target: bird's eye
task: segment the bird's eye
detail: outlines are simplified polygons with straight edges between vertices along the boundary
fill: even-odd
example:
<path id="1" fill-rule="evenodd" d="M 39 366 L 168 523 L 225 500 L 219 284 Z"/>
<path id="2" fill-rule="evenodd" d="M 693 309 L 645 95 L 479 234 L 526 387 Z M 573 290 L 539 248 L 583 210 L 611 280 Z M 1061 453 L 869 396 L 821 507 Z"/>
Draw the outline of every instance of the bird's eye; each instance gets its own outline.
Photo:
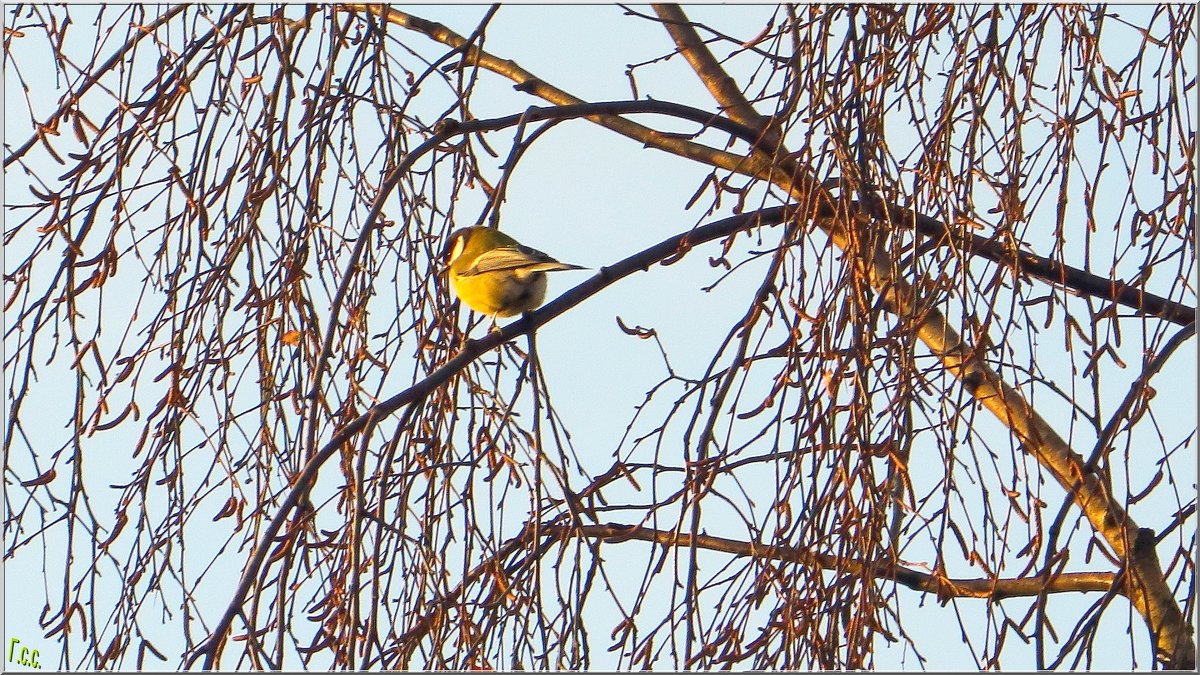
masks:
<path id="1" fill-rule="evenodd" d="M 453 263 L 462 253 L 465 247 L 465 236 L 459 235 L 453 241 L 453 245 L 447 260 L 448 263 Z"/>

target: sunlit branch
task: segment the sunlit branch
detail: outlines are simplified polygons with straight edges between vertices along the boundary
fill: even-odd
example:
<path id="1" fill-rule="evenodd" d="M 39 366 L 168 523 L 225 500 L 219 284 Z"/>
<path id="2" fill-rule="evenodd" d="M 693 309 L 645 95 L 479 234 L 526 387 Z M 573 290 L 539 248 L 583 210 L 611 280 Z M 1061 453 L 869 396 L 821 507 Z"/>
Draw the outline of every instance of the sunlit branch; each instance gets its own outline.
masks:
<path id="1" fill-rule="evenodd" d="M 960 249 L 999 263 L 1018 267 L 1021 272 L 1054 284 L 1060 284 L 1078 293 L 1110 300 L 1152 316 L 1183 324 L 1195 321 L 1196 309 L 1115 280 L 1108 279 L 1036 254 L 1024 251 L 1015 255 L 1000 244 L 978 235 L 962 236 L 947 224 L 929 216 L 913 212 L 899 205 L 886 203 L 872 206 L 867 211 L 881 217 L 884 208 L 894 223 L 912 223 L 920 233 L 943 245 L 960 245 Z M 815 196 L 824 213 L 833 202 L 818 180 L 800 167 L 780 168 L 766 152 L 756 160 L 663 134 L 623 118 L 600 115 L 586 115 L 587 119 L 626 136 L 667 152 L 737 172 L 767 178 L 783 186 L 793 184 L 800 195 Z M 582 100 L 549 84 L 510 61 L 499 58 L 470 45 L 463 60 L 514 80 L 518 89 L 561 106 L 583 104 Z M 721 116 L 680 105 L 657 101 L 638 101 L 647 104 L 646 112 L 660 112 L 706 124 L 730 133 L 754 147 L 759 147 L 760 135 L 753 127 Z M 368 11 L 455 48 L 468 48 L 468 41 L 444 26 L 383 5 L 344 5 L 349 11 Z M 720 102 L 728 109 L 753 110 L 752 106 L 737 104 L 728 89 L 717 83 L 712 86 L 724 94 Z M 621 102 L 613 102 L 615 114 L 635 111 Z M 793 164 L 786 156 L 780 161 Z"/>
<path id="2" fill-rule="evenodd" d="M 239 584 L 222 617 L 215 625 L 210 637 L 187 658 L 189 665 L 201 656 L 205 657 L 204 668 L 212 668 L 230 627 L 259 575 L 277 536 L 306 491 L 314 484 L 320 468 L 355 435 L 407 405 L 419 403 L 435 389 L 445 384 L 473 361 L 503 343 L 531 332 L 621 279 L 672 257 L 683 256 L 693 247 L 751 227 L 776 225 L 788 217 L 788 208 L 774 207 L 713 222 L 672 237 L 612 265 L 600 268 L 597 274 L 537 310 L 478 340 L 469 340 L 460 352 L 420 382 L 377 404 L 339 429 L 327 443 L 309 459 L 280 504 L 278 512 L 261 534 Z"/>
<path id="3" fill-rule="evenodd" d="M 600 525 L 582 525 L 574 527 L 559 525 L 543 526 L 543 532 L 562 537 L 580 536 L 598 539 L 610 544 L 633 540 L 657 543 L 669 547 L 692 547 L 758 559 L 783 561 L 845 573 L 859 573 L 869 569 L 876 577 L 890 579 L 913 590 L 936 594 L 942 603 L 956 597 L 986 599 L 992 602 L 1013 597 L 1033 597 L 1045 592 L 1055 593 L 1095 591 L 1108 592 L 1118 582 L 1118 572 L 1068 572 L 1021 578 L 997 578 L 955 579 L 881 561 L 870 562 L 788 547 L 707 535 L 691 535 L 639 526 L 608 523 Z"/>

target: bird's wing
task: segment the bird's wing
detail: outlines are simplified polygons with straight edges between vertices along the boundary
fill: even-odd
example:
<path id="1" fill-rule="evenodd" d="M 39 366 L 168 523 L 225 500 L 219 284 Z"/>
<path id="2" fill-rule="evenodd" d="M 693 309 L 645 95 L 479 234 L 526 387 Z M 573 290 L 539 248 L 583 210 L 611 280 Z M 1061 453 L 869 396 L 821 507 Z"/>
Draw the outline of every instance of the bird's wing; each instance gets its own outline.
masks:
<path id="1" fill-rule="evenodd" d="M 469 276 L 492 272 L 521 269 L 531 272 L 577 269 L 583 269 L 578 266 L 562 263 L 542 252 L 522 245 L 512 245 L 494 248 L 478 256 L 473 263 L 462 275 Z"/>

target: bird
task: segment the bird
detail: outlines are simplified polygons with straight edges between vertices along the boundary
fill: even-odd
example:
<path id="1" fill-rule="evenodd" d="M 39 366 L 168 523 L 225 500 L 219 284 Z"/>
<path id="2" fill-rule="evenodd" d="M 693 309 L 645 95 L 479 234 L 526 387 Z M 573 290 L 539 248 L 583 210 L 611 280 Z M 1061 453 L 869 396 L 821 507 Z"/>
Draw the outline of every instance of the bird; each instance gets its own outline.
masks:
<path id="1" fill-rule="evenodd" d="M 508 317 L 534 310 L 544 302 L 547 284 L 546 272 L 587 269 L 581 266 L 563 263 L 543 252 L 521 244 L 511 237 L 491 227 L 477 225 L 460 229 L 452 233 L 443 252 L 443 258 L 447 261 L 448 275 L 456 296 L 472 309 L 490 317 L 494 329 L 497 317 Z"/>

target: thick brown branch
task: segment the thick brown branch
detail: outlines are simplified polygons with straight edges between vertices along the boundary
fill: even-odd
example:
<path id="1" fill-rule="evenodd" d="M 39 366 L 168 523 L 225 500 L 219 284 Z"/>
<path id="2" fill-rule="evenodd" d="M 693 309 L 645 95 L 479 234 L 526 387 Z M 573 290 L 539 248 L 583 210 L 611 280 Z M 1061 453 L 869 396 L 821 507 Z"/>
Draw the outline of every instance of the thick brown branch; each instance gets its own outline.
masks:
<path id="1" fill-rule="evenodd" d="M 691 535 L 639 526 L 615 524 L 572 526 L 545 526 L 542 532 L 563 537 L 580 536 L 605 540 L 611 543 L 633 540 L 647 541 L 675 547 L 691 547 L 743 556 L 784 561 L 842 572 L 859 573 L 870 568 L 874 576 L 889 579 L 914 590 L 936 594 L 944 602 L 955 597 L 988 599 L 994 601 L 1012 597 L 1034 597 L 1045 591 L 1053 593 L 1097 591 L 1105 592 L 1112 589 L 1118 575 L 1110 572 L 1078 572 L 1009 579 L 952 579 L 883 561 L 865 561 L 813 552 L 793 547 L 768 545 L 707 535 Z"/>
<path id="2" fill-rule="evenodd" d="M 1170 591 L 1152 546 L 1130 546 L 1134 540 L 1154 539 L 1152 531 L 1140 529 L 1079 456 L 1029 404 L 1023 396 L 975 358 L 975 349 L 963 341 L 937 310 L 920 314 L 918 297 L 913 287 L 896 277 L 893 264 L 886 251 L 876 250 L 865 253 L 871 285 L 885 293 L 891 311 L 919 322 L 918 336 L 981 403 L 1000 419 L 1076 501 L 1096 529 L 1126 563 L 1129 573 L 1125 590 L 1149 627 L 1157 647 L 1157 655 L 1170 667 L 1194 669 L 1195 647 L 1191 630 Z M 720 105 L 748 116 L 747 105 L 739 105 L 743 97 L 729 93 L 730 79 L 698 40 L 679 8 L 655 7 L 679 45 Z M 1135 304 L 1139 309 L 1156 303 L 1128 288 L 1110 282 L 1107 288 L 1097 280 L 1076 274 L 1073 283 L 1093 293 Z M 822 227 L 842 250 L 856 250 L 836 219 L 827 219 Z M 1022 260 L 1018 252 L 1016 265 L 1038 270 L 1045 277 L 1056 272 L 1062 275 L 1057 281 L 1066 284 L 1066 269 L 1049 266 L 1033 259 Z M 788 190 L 803 203 L 813 193 L 811 186 L 780 183 L 774 183 Z M 998 254 L 993 242 L 971 241 L 993 255 Z M 1194 311 L 1171 317 L 1176 322 L 1194 321 Z M 939 237 L 933 222 L 925 221 L 929 236 Z M 794 168 L 787 172 L 793 176 L 806 175 L 803 168 Z"/>
<path id="3" fill-rule="evenodd" d="M 1126 563 L 1132 577 L 1129 584 L 1131 601 L 1146 621 L 1156 642 L 1158 655 L 1169 667 L 1191 669 L 1195 663 L 1195 646 L 1191 630 L 1173 596 L 1151 547 L 1133 547 L 1132 542 L 1140 537 L 1140 528 L 1103 487 L 1096 474 L 1086 471 L 1083 460 L 1029 404 L 1025 398 L 976 357 L 975 349 L 963 341 L 939 310 L 922 310 L 913 286 L 895 276 L 893 263 L 884 250 L 867 251 L 864 261 L 871 284 L 883 294 L 891 311 L 918 322 L 917 335 L 971 394 L 1007 426 L 1022 445 L 1045 467 L 1074 499 L 1098 533 Z M 835 202 L 829 192 L 802 167 L 789 160 L 783 168 L 760 153 L 745 158 L 665 136 L 618 118 L 599 118 L 597 123 L 657 148 L 707 164 L 767 180 L 789 192 L 805 215 L 832 207 Z M 465 61 L 514 79 L 520 89 L 558 103 L 576 103 L 580 100 L 552 87 L 515 65 L 472 47 Z M 356 4 L 349 9 L 363 9 L 384 16 L 391 22 L 424 33 L 457 49 L 467 42 L 444 27 L 394 10 Z M 820 224 L 839 249 L 857 250 L 841 219 L 825 218 Z"/>
<path id="4" fill-rule="evenodd" d="M 770 154 L 781 144 L 782 139 L 778 130 L 769 124 L 770 120 L 757 112 L 745 97 L 735 81 L 725 71 L 700 37 L 680 6 L 676 4 L 654 4 L 653 8 L 680 51 L 720 106 L 735 121 L 757 131 L 762 136 L 762 145 Z"/>
<path id="5" fill-rule="evenodd" d="M 1086 468 L 1084 461 L 1030 405 L 1026 399 L 976 356 L 975 351 L 951 331 L 926 319 L 921 323 L 919 336 L 941 359 L 947 368 L 977 400 L 1009 428 L 1026 451 L 1031 453 L 1056 479 L 1119 558 L 1123 559 L 1129 573 L 1123 591 L 1146 621 L 1156 644 L 1159 657 L 1171 667 L 1189 669 L 1195 664 L 1195 649 L 1191 629 L 1168 587 L 1153 546 L 1134 546 L 1135 541 L 1154 540 L 1153 531 L 1141 528 L 1105 488 L 1099 474 Z M 900 300 L 910 308 L 912 300 Z"/>
<path id="6" fill-rule="evenodd" d="M 619 117 L 597 115 L 586 118 L 604 127 L 651 147 L 683 157 L 746 175 L 754 176 L 782 185 L 792 186 L 793 191 L 803 194 L 803 202 L 833 204 L 829 192 L 812 176 L 805 173 L 790 173 L 765 155 L 751 157 L 725 152 L 665 134 Z M 472 45 L 464 38 L 444 26 L 384 5 L 346 4 L 337 6 L 346 11 L 371 13 L 393 24 L 419 32 L 450 47 L 464 50 L 463 63 L 496 73 L 513 81 L 517 89 L 558 105 L 582 104 L 583 100 L 547 83 L 510 60 L 502 59 Z"/>
<path id="7" fill-rule="evenodd" d="M 375 405 L 337 431 L 329 441 L 308 460 L 282 502 L 276 515 L 263 531 L 223 616 L 215 625 L 208 639 L 189 656 L 185 668 L 203 655 L 205 669 L 213 668 L 231 626 L 252 588 L 280 531 L 301 498 L 313 485 L 322 466 L 359 432 L 405 406 L 421 401 L 435 389 L 445 384 L 473 361 L 503 343 L 530 332 L 619 280 L 673 256 L 679 256 L 698 245 L 754 226 L 779 224 L 788 216 L 788 210 L 781 206 L 717 221 L 669 238 L 611 266 L 601 268 L 597 274 L 537 310 L 478 340 L 470 340 L 459 353 L 424 379 L 405 390 Z"/>
<path id="8" fill-rule="evenodd" d="M 1118 282 L 1027 252 L 1014 255 L 1001 245 L 979 236 L 946 238 L 953 235 L 950 227 L 934 218 L 910 211 L 898 205 L 888 203 L 886 210 L 894 222 L 912 222 L 919 232 L 940 242 L 953 243 L 998 263 L 1019 266 L 1022 272 L 1053 283 L 1063 284 L 1078 293 L 1104 298 L 1157 317 L 1185 325 L 1195 320 L 1196 309 Z M 683 157 L 747 175 L 753 175 L 790 189 L 803 203 L 812 200 L 830 210 L 834 201 L 822 184 L 802 169 L 790 165 L 782 169 L 765 155 L 749 158 L 670 136 L 631 121 L 610 115 L 597 114 L 585 116 L 591 121 L 646 145 Z M 467 40 L 443 26 L 392 8 L 358 4 L 341 6 L 349 11 L 369 11 L 393 23 L 424 34 L 435 40 L 464 51 L 464 61 L 511 79 L 519 89 L 560 106 L 584 104 L 582 100 L 545 82 L 511 61 L 502 59 L 468 44 Z M 674 110 L 664 113 L 685 117 L 729 132 L 755 147 L 763 147 L 766 143 L 759 143 L 761 124 L 732 122 L 714 114 L 703 120 L 679 112 L 687 107 L 668 103 Z M 873 215 L 882 215 L 877 204 Z M 650 105 L 664 102 L 641 101 Z M 846 243 L 835 236 L 841 247 Z"/>
<path id="9" fill-rule="evenodd" d="M 868 212 L 875 217 L 902 226 L 911 225 L 920 233 L 943 245 L 951 245 L 964 253 L 976 255 L 1000 264 L 1011 267 L 1027 275 L 1060 285 L 1080 295 L 1101 298 L 1133 309 L 1144 315 L 1157 317 L 1183 326 L 1193 325 L 1196 320 L 1196 308 L 1148 292 L 1141 288 L 1090 273 L 1084 270 L 1026 251 L 1016 250 L 995 240 L 972 233 L 958 233 L 940 220 L 894 204 L 876 202 L 868 207 Z"/>

